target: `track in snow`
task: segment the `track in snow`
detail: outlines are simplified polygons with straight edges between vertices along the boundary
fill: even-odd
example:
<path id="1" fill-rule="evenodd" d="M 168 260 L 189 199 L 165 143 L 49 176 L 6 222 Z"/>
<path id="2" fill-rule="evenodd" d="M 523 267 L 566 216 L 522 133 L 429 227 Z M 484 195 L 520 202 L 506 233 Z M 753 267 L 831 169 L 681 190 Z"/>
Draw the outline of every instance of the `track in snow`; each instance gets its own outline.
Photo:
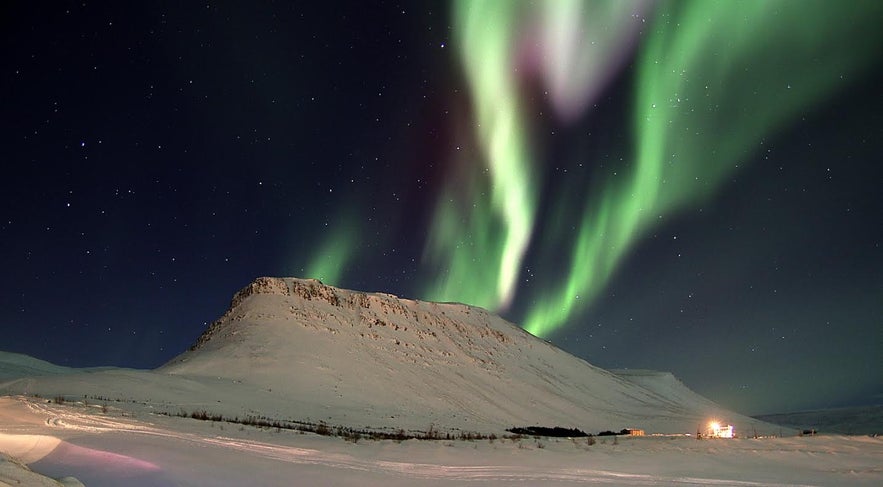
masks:
<path id="1" fill-rule="evenodd" d="M 47 427 L 98 434 L 115 433 L 162 437 L 179 442 L 207 447 L 212 447 L 281 462 L 377 474 L 418 481 L 445 481 L 493 483 L 522 483 L 528 485 L 543 483 L 592 483 L 641 486 L 648 485 L 704 485 L 750 487 L 795 487 L 801 485 L 693 477 L 672 477 L 629 473 L 595 469 L 501 465 L 453 465 L 360 459 L 351 455 L 221 436 L 209 437 L 161 428 L 129 418 L 113 418 L 53 405 L 24 401 L 34 413 L 45 416 Z"/>

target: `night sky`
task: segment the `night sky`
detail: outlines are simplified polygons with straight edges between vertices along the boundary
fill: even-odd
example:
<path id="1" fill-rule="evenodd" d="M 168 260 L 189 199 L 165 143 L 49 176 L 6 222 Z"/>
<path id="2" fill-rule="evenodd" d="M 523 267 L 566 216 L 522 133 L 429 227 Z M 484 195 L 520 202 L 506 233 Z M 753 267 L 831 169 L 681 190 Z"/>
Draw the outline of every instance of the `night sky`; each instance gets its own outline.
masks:
<path id="1" fill-rule="evenodd" d="M 315 277 L 339 287 L 483 306 L 599 367 L 669 370 L 695 390 L 742 413 L 758 413 L 883 402 L 883 95 L 883 2 L 561 2 L 3 2 L 2 7 L 2 122 L 0 348 L 71 366 L 156 367 L 184 350 L 225 310 L 233 293 L 258 276 Z"/>

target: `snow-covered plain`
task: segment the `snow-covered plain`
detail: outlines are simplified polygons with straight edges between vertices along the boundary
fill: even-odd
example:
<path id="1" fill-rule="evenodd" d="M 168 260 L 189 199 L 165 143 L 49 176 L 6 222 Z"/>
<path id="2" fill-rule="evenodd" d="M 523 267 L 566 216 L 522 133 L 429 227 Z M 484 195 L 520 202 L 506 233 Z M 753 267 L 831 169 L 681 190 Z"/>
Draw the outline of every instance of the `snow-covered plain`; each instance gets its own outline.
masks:
<path id="1" fill-rule="evenodd" d="M 0 418 L 0 451 L 51 477 L 75 476 L 87 485 L 357 485 L 521 484 L 598 482 L 622 485 L 883 485 L 883 441 L 870 437 L 754 438 L 697 441 L 694 434 L 713 418 L 735 425 L 737 434 L 795 434 L 788 430 L 736 414 L 692 392 L 671 374 L 649 371 L 605 371 L 572 356 L 481 309 L 458 304 L 427 303 L 333 288 L 311 280 L 260 278 L 235 295 L 230 309 L 189 350 L 155 371 L 108 368 L 76 371 L 14 354 L 0 354 Z M 415 434 L 432 430 L 455 436 L 468 431 L 497 437 L 492 440 L 361 440 L 357 442 L 283 429 L 264 429 L 226 422 L 211 422 L 163 415 L 188 414 L 197 410 L 230 418 L 262 417 L 271 421 L 325 423 L 329 426 Z M 578 428 L 590 433 L 632 427 L 672 436 L 600 438 L 593 446 L 584 439 L 503 439 L 506 427 L 539 425 Z M 10 461 L 0 462 L 0 485 L 15 474 L 34 475 Z"/>
<path id="2" fill-rule="evenodd" d="M 617 485 L 723 485 L 748 486 L 809 485 L 880 485 L 883 480 L 883 442 L 879 438 L 831 436 L 720 440 L 700 440 L 690 437 L 641 437 L 597 438 L 597 444 L 589 445 L 586 439 L 529 438 L 464 441 L 457 440 L 351 441 L 311 434 L 126 412 L 112 407 L 106 413 L 100 408 L 79 404 L 58 405 L 21 397 L 0 399 L 0 448 L 30 460 L 32 469 L 52 477 L 73 476 L 89 486 L 126 486 L 353 485 L 413 486 L 451 485 L 572 485 L 580 483 L 599 483 Z M 39 437 L 44 442 L 43 449 L 21 447 L 27 441 L 37 443 Z M 57 446 L 47 451 L 46 442 L 57 441 Z"/>

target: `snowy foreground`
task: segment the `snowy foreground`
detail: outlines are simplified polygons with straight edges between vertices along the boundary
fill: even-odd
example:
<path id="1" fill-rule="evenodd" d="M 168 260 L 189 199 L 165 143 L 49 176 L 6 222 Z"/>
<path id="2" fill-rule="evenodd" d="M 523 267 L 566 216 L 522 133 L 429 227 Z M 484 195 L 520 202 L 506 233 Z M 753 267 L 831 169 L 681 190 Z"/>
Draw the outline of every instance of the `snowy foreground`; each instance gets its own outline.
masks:
<path id="1" fill-rule="evenodd" d="M 39 398 L 0 397 L 0 451 L 30 467 L 34 473 L 0 455 L 0 485 L 71 485 L 106 486 L 374 485 L 390 486 L 435 485 L 521 485 L 599 483 L 618 485 L 728 485 L 751 486 L 786 485 L 883 485 L 883 438 L 829 436 L 696 441 L 690 437 L 639 437 L 599 438 L 593 446 L 584 439 L 523 438 L 470 441 L 461 440 L 351 441 L 312 434 L 164 416 L 80 403 L 58 405 Z M 60 484 L 38 474 L 54 478 L 73 476 Z"/>

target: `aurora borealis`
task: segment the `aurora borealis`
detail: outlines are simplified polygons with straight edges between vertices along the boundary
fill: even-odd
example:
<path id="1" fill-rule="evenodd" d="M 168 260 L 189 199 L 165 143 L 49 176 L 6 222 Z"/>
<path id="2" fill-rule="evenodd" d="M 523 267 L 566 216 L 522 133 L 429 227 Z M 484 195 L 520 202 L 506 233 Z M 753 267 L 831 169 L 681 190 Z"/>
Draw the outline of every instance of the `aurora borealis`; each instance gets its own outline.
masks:
<path id="1" fill-rule="evenodd" d="M 519 91 L 519 78 L 536 71 L 547 85 L 553 108 L 561 118 L 571 119 L 625 57 L 616 45 L 629 43 L 629 37 L 638 31 L 628 23 L 636 23 L 635 14 L 643 11 L 643 2 L 598 2 L 589 4 L 571 1 L 533 5 L 519 2 L 478 2 L 460 1 L 455 4 L 454 30 L 470 89 L 478 143 L 482 151 L 468 155 L 481 161 L 467 161 L 469 182 L 464 192 L 457 193 L 457 188 L 463 186 L 462 179 L 453 180 L 442 194 L 429 238 L 432 260 L 442 260 L 442 276 L 431 279 L 436 283 L 429 295 L 431 299 L 466 302 L 491 309 L 505 310 L 513 298 L 526 251 L 536 226 L 540 170 L 532 165 L 526 115 Z M 588 26 L 579 25 L 581 17 L 594 22 Z M 463 197 L 459 208 L 454 202 Z"/>
<path id="2" fill-rule="evenodd" d="M 883 287 L 881 250 L 881 98 L 876 85 L 883 67 L 883 3 L 871 1 L 464 1 L 416 3 L 257 5 L 224 2 L 201 5 L 147 5 L 5 6 L 5 110 L 2 238 L 6 273 L 1 321 L 10 331 L 2 348 L 69 365 L 155 366 L 184 348 L 223 311 L 232 292 L 259 275 L 314 277 L 334 286 L 482 306 L 598 366 L 670 369 L 691 387 L 725 404 L 758 412 L 879 400 Z"/>
<path id="3" fill-rule="evenodd" d="M 649 19 L 636 59 L 633 105 L 634 162 L 616 179 L 585 191 L 586 199 L 576 239 L 545 237 L 534 245 L 569 248 L 570 265 L 561 285 L 542 291 L 522 321 L 527 331 L 543 337 L 587 309 L 635 242 L 671 214 L 712 198 L 723 180 L 761 148 L 765 137 L 773 136 L 790 119 L 842 86 L 881 52 L 873 25 L 883 14 L 878 4 L 864 2 L 849 10 L 827 2 L 706 1 L 662 2 L 654 12 L 646 1 L 543 2 L 463 1 L 454 3 L 454 37 L 470 91 L 478 153 L 470 153 L 463 169 L 442 188 L 428 237 L 427 254 L 436 267 L 426 278 L 430 290 L 423 296 L 430 300 L 463 302 L 505 312 L 515 295 L 527 248 L 536 232 L 541 172 L 531 154 L 530 119 L 520 93 L 522 78 L 532 75 L 532 61 L 556 115 L 568 123 L 588 108 L 584 97 L 596 95 L 621 65 L 639 31 L 638 27 Z M 330 266 L 350 256 L 335 243 L 330 254 L 320 254 L 318 261 Z"/>
<path id="4" fill-rule="evenodd" d="M 537 196 L 533 181 L 535 172 L 529 162 L 530 155 L 516 81 L 513 77 L 514 63 L 509 53 L 518 19 L 510 3 L 498 2 L 473 3 L 459 2 L 454 29 L 470 90 L 475 122 L 475 134 L 481 149 L 476 156 L 485 162 L 479 166 L 466 160 L 468 181 L 456 180 L 449 183 L 455 187 L 443 190 L 429 236 L 430 257 L 442 261 L 444 269 L 441 276 L 432 280 L 436 289 L 430 292 L 431 299 L 467 302 L 492 309 L 507 305 L 512 299 L 523 256 L 529 243 L 535 217 Z M 460 196 L 450 196 L 464 185 L 465 211 L 463 215 L 454 203 Z M 485 22 L 491 17 L 496 23 L 489 25 Z"/>
<path id="5" fill-rule="evenodd" d="M 826 2 L 677 2 L 663 5 L 639 53 L 633 116 L 635 144 L 634 165 L 622 182 L 611 182 L 587 202 L 578 239 L 571 252 L 572 267 L 561 291 L 541 300 L 524 321 L 529 331 L 542 336 L 585 308 L 597 294 L 633 243 L 661 220 L 680 209 L 712 198 L 722 181 L 761 148 L 764 141 L 789 120 L 842 85 L 880 52 L 873 39 L 848 36 L 861 23 L 880 17 L 883 10 L 868 3 L 869 12 L 849 11 Z M 873 30 L 869 24 L 858 32 Z"/>

